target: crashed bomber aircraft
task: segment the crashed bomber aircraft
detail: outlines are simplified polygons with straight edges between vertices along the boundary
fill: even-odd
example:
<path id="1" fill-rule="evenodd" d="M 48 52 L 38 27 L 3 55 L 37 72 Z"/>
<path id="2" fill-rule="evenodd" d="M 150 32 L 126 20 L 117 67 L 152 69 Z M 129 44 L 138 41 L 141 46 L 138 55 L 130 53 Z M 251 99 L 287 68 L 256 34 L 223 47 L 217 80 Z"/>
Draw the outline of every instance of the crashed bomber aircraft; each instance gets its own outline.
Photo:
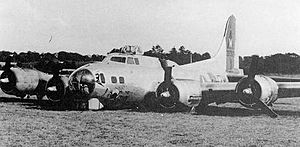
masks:
<path id="1" fill-rule="evenodd" d="M 227 21 L 223 38 L 217 55 L 207 60 L 180 66 L 171 61 L 141 55 L 137 48 L 130 46 L 124 47 L 125 53 L 114 53 L 110 54 L 101 62 L 90 63 L 79 68 L 72 73 L 69 78 L 57 75 L 51 76 L 41 76 L 40 73 L 34 77 L 28 78 L 20 76 L 16 69 L 23 70 L 18 68 L 13 68 L 5 71 L 1 76 L 1 87 L 5 93 L 19 95 L 26 93 L 37 94 L 40 99 L 45 93 L 50 100 L 59 103 L 74 103 L 78 108 L 83 107 L 93 109 L 99 109 L 103 108 L 114 109 L 119 109 L 129 107 L 136 105 L 152 110 L 161 110 L 174 111 L 183 108 L 188 108 L 199 113 L 204 110 L 208 104 L 216 102 L 217 104 L 229 102 L 238 102 L 246 107 L 254 109 L 260 109 L 272 117 L 278 116 L 270 107 L 278 99 L 278 90 L 287 89 L 296 91 L 300 91 L 300 82 L 281 82 L 277 83 L 270 78 L 263 75 L 256 75 L 257 58 L 254 58 L 250 68 L 250 72 L 248 76 L 244 76 L 242 71 L 238 67 L 238 61 L 235 55 L 235 18 L 232 14 Z M 31 89 L 26 91 L 26 80 L 35 83 Z M 240 78 L 238 82 L 229 82 L 228 77 L 236 77 Z M 28 75 L 26 72 L 21 75 Z M 36 79 L 34 82 L 30 79 Z"/>

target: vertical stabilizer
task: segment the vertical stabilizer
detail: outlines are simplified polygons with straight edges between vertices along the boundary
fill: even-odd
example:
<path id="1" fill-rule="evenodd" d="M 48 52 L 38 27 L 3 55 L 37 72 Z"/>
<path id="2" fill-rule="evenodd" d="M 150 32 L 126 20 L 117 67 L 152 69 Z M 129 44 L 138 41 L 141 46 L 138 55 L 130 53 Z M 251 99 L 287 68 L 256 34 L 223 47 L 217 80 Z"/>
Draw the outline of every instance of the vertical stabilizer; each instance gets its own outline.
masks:
<path id="1" fill-rule="evenodd" d="M 211 72 L 212 73 L 221 75 L 226 74 L 241 75 L 243 74 L 242 70 L 239 70 L 238 60 L 236 56 L 236 50 L 235 52 L 236 46 L 236 19 L 234 15 L 231 15 L 228 19 L 226 23 L 225 30 L 222 39 L 221 43 L 216 54 L 209 59 L 180 66 L 189 70 L 197 70 L 203 73 L 207 73 Z"/>
<path id="2" fill-rule="evenodd" d="M 236 42 L 235 44 L 236 38 L 235 28 L 236 22 L 236 18 L 232 15 L 231 15 L 228 20 L 226 26 L 225 32 L 224 33 L 226 44 L 226 72 L 234 72 L 235 64 L 235 52 Z"/>

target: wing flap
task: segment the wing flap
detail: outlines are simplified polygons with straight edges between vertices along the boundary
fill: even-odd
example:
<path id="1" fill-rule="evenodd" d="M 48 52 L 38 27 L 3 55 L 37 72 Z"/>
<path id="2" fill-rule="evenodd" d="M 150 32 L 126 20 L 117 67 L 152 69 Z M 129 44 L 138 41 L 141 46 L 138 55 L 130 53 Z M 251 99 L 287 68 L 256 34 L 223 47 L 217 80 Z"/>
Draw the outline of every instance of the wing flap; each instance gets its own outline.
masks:
<path id="1" fill-rule="evenodd" d="M 278 98 L 283 98 L 296 97 L 300 97 L 300 82 L 277 82 L 278 88 L 279 88 L 278 93 Z"/>
<path id="2" fill-rule="evenodd" d="M 296 89 L 300 89 L 300 82 L 277 82 L 278 88 L 287 88 Z"/>
<path id="3" fill-rule="evenodd" d="M 235 90 L 235 88 L 237 84 L 238 83 L 229 82 L 231 83 L 218 83 L 214 82 L 216 83 L 202 83 L 201 86 L 202 90 L 206 91 L 205 90 L 221 91 L 228 91 L 226 90 L 230 91 Z"/>

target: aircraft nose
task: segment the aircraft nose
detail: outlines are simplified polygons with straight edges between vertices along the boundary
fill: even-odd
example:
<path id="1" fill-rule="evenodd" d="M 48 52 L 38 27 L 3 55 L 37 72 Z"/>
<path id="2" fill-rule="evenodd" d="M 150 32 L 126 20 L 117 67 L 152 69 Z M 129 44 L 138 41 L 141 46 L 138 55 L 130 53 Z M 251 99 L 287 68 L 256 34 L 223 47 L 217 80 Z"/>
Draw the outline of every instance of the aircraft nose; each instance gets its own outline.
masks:
<path id="1" fill-rule="evenodd" d="M 69 79 L 69 87 L 71 91 L 79 94 L 85 96 L 87 96 L 93 92 L 95 87 L 95 79 L 91 71 L 87 69 L 78 69 L 80 70 L 76 71 L 72 74 L 71 75 Z"/>

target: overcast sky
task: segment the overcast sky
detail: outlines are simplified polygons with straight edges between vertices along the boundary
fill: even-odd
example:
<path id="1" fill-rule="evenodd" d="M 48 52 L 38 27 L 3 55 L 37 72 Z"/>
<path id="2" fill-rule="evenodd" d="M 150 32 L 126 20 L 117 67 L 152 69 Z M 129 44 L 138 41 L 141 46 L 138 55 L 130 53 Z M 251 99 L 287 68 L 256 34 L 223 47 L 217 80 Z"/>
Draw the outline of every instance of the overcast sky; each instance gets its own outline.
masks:
<path id="1" fill-rule="evenodd" d="M 278 53 L 294 52 L 300 55 L 300 0 L 294 0 L 203 0 L 0 0 L 0 50 L 6 50 L 18 52 L 24 51 L 49 52 L 67 51 L 76 52 L 83 54 L 105 54 L 113 48 L 119 48 L 125 45 L 139 45 L 145 51 L 149 50 L 153 46 L 159 44 L 168 52 L 174 46 L 177 48 L 182 45 L 193 52 L 203 53 L 207 52 L 215 54 L 221 41 L 226 21 L 231 14 L 235 15 L 237 24 L 237 50 L 239 55 L 250 55 L 254 54 L 263 55 L 268 55 Z"/>

